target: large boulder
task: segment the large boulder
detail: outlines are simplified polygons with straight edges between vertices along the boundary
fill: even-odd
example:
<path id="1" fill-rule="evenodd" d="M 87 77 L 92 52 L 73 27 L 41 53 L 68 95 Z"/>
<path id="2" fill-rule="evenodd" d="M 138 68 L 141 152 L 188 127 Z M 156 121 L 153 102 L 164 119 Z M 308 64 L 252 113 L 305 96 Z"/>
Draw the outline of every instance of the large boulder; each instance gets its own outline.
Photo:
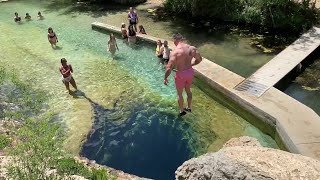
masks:
<path id="1" fill-rule="evenodd" d="M 216 153 L 209 153 L 196 158 L 191 159 L 187 161 L 176 170 L 176 180 L 228 180 L 230 179 L 235 180 L 241 179 L 252 180 L 287 180 L 289 179 L 294 180 L 298 179 L 309 180 L 320 180 L 320 161 L 311 158 L 296 154 L 294 154 L 275 149 L 261 147 L 260 145 L 252 145 L 258 141 L 251 138 L 246 137 L 242 137 L 237 140 L 233 139 L 225 144 L 229 144 Z M 249 143 L 249 146 L 244 145 Z M 229 146 L 233 144 L 236 146 Z"/>

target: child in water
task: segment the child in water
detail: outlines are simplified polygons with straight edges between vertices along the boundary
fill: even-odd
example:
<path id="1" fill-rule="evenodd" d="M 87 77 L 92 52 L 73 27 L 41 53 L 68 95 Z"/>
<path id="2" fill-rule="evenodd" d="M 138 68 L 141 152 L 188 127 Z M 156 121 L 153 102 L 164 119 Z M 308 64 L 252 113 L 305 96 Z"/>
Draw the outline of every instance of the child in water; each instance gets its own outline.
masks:
<path id="1" fill-rule="evenodd" d="M 162 44 L 161 40 L 157 40 L 157 44 L 155 52 L 155 55 L 160 58 L 162 58 L 162 55 L 160 50 L 162 45 Z"/>
<path id="2" fill-rule="evenodd" d="M 30 17 L 29 13 L 26 13 L 25 19 L 27 20 L 31 20 L 31 15 Z"/>
<path id="3" fill-rule="evenodd" d="M 40 20 L 44 19 L 44 15 L 43 17 L 40 11 L 38 13 L 38 17 Z"/>
<path id="4" fill-rule="evenodd" d="M 170 55 L 170 50 L 168 46 L 168 42 L 165 40 L 163 43 L 163 45 L 160 49 L 160 51 L 162 55 L 162 59 L 164 63 L 168 63 Z"/>
<path id="5" fill-rule="evenodd" d="M 15 14 L 14 21 L 17 22 L 21 22 L 21 17 L 19 17 L 17 12 L 13 13 Z"/>
<path id="6" fill-rule="evenodd" d="M 128 38 L 127 33 L 126 27 L 125 23 L 122 23 L 121 28 L 121 32 L 123 40 L 124 39 Z"/>
<path id="7" fill-rule="evenodd" d="M 116 39 L 114 35 L 113 34 L 112 32 L 110 35 L 110 38 L 108 42 L 108 47 L 109 51 L 111 54 L 113 59 L 114 59 L 114 55 L 117 49 L 119 51 L 116 41 Z"/>

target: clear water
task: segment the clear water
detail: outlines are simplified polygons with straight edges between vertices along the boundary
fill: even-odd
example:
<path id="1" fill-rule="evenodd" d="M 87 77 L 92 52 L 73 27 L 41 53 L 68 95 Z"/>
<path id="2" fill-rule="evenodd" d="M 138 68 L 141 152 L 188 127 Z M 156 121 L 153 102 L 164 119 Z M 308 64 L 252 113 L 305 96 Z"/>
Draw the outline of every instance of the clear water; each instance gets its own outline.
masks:
<path id="1" fill-rule="evenodd" d="M 249 76 L 275 56 L 275 54 L 263 54 L 260 50 L 253 48 L 250 44 L 251 40 L 250 37 L 242 37 L 238 34 L 227 34 L 224 32 L 206 28 L 196 28 L 190 26 L 191 22 L 179 19 L 167 19 L 161 20 L 152 18 L 151 13 L 148 12 L 148 8 L 151 8 L 148 3 L 145 5 L 141 5 L 137 7 L 140 21 L 146 29 L 147 33 L 155 37 L 160 37 L 164 39 L 171 39 L 173 33 L 180 32 L 185 37 L 187 41 L 198 48 L 202 56 L 244 77 L 248 77 Z M 116 26 L 120 26 L 121 22 L 127 22 L 126 15 L 128 9 L 118 8 L 117 11 L 112 11 L 106 15 L 102 13 L 91 14 L 102 22 Z"/>
<path id="2" fill-rule="evenodd" d="M 65 148 L 68 152 L 76 154 L 80 153 L 101 163 L 141 176 L 157 179 L 173 179 L 175 170 L 183 161 L 206 152 L 218 150 L 230 138 L 245 135 L 256 137 L 264 146 L 277 147 L 274 141 L 237 115 L 209 97 L 196 87 L 193 88 L 194 96 L 194 112 L 183 118 L 177 118 L 176 94 L 171 76 L 168 88 L 162 84 L 164 72 L 154 56 L 154 49 L 152 45 L 140 41 L 135 47 L 129 47 L 118 38 L 119 51 L 116 56 L 116 60 L 111 60 L 111 56 L 106 50 L 108 35 L 91 30 L 91 23 L 100 19 L 90 13 L 74 11 L 62 5 L 55 7 L 49 2 L 37 1 L 14 1 L 6 3 L 0 3 L 0 62 L 9 70 L 14 70 L 21 79 L 46 92 L 49 98 L 48 111 L 52 111 L 68 133 Z M 81 92 L 71 95 L 66 93 L 58 69 L 63 56 L 73 65 L 75 79 Z M 38 11 L 42 11 L 45 18 L 44 20 L 35 20 L 18 24 L 13 22 L 13 12 L 18 11 L 22 17 L 27 11 L 34 19 Z M 59 38 L 58 49 L 52 49 L 47 40 L 47 30 L 49 26 L 55 30 Z M 85 138 L 88 139 L 81 151 L 81 146 Z M 108 18 L 110 14 L 105 14 Z"/>
<path id="3" fill-rule="evenodd" d="M 320 75 L 319 73 L 320 67 L 320 59 L 318 59 L 309 67 L 298 77 L 296 79 L 284 92 L 293 98 L 304 104 L 312 109 L 319 115 L 320 115 L 320 108 L 319 104 L 320 100 L 320 83 L 319 79 Z"/>

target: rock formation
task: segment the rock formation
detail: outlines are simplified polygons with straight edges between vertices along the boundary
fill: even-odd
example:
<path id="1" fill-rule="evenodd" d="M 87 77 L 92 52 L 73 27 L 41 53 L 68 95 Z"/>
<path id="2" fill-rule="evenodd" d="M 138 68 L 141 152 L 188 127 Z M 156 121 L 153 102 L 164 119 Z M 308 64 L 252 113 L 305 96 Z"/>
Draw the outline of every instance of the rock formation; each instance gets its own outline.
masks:
<path id="1" fill-rule="evenodd" d="M 176 170 L 176 180 L 227 180 L 231 179 L 236 180 L 236 179 L 257 180 L 293 180 L 297 179 L 310 180 L 320 180 L 320 161 L 307 157 L 298 154 L 294 154 L 287 152 L 275 149 L 261 147 L 261 146 L 256 139 L 248 137 L 242 137 L 229 140 L 220 151 L 213 153 L 209 153 L 196 158 L 191 159 L 187 161 Z"/>

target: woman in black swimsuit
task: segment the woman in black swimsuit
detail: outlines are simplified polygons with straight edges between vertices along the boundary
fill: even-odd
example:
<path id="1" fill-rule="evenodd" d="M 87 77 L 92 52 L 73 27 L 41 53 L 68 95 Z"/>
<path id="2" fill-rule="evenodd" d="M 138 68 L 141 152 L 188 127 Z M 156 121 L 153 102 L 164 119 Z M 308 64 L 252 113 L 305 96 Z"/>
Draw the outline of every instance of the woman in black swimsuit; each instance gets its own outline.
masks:
<path id="1" fill-rule="evenodd" d="M 56 44 L 58 41 L 58 39 L 55 33 L 51 27 L 49 27 L 48 30 L 48 40 L 53 48 L 54 45 L 56 48 Z"/>

